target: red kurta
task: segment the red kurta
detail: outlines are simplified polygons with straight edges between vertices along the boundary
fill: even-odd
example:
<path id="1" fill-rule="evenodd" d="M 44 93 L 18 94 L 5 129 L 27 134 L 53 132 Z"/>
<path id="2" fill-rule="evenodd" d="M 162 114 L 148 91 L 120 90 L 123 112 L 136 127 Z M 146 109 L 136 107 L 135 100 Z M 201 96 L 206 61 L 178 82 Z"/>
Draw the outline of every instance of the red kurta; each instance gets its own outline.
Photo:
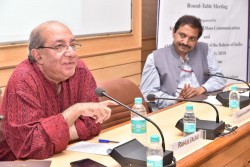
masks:
<path id="1" fill-rule="evenodd" d="M 3 141 L 0 142 L 0 160 L 11 160 L 27 158 L 38 159 L 48 158 L 54 154 L 65 150 L 70 139 L 69 130 L 68 126 L 61 113 L 66 109 L 76 103 L 81 102 L 97 102 L 98 98 L 95 94 L 96 83 L 91 73 L 82 61 L 78 61 L 75 74 L 67 80 L 62 82 L 60 95 L 57 91 L 58 86 L 46 79 L 38 67 L 34 64 L 30 64 L 28 60 L 26 60 L 19 65 L 18 65 L 10 78 L 3 97 L 2 106 L 0 113 L 3 113 L 4 119 L 2 128 L 3 132 Z M 75 123 L 78 135 L 81 140 L 87 140 L 100 133 L 100 123 L 96 124 L 92 118 L 82 116 L 77 119 Z"/>

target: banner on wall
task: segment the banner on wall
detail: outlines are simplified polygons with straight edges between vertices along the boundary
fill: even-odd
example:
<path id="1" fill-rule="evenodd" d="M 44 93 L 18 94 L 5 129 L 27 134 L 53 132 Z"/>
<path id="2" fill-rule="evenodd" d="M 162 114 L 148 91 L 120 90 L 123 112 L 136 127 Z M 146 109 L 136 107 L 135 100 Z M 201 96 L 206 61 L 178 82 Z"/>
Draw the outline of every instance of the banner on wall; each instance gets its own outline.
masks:
<path id="1" fill-rule="evenodd" d="M 230 77 L 242 79 L 247 81 L 248 79 L 247 73 L 248 69 L 248 7 L 249 0 L 242 0 L 238 1 L 232 0 L 158 0 L 158 16 L 157 39 L 157 48 L 161 48 L 173 43 L 172 32 L 174 25 L 178 18 L 184 15 L 193 15 L 201 19 L 204 30 L 203 35 L 198 41 L 207 42 L 214 53 L 216 57 L 222 68 L 224 75 Z M 228 79 L 228 83 L 236 81 L 229 81 Z"/>

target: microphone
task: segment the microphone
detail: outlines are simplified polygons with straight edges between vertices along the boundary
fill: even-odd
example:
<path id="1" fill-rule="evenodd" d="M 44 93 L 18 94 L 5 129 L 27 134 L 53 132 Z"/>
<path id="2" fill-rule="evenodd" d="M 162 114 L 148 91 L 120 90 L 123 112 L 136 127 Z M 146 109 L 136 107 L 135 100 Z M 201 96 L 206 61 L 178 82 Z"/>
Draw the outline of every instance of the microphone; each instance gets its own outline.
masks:
<path id="1" fill-rule="evenodd" d="M 110 156 L 118 162 L 122 166 L 134 166 L 138 167 L 147 165 L 146 164 L 146 155 L 147 147 L 146 147 L 137 140 L 133 138 L 133 140 L 127 143 L 126 143 L 114 148 L 110 154 Z M 95 90 L 95 94 L 99 97 L 100 97 L 104 96 L 113 101 L 117 103 L 127 109 L 143 118 L 154 125 L 157 129 L 159 132 L 162 139 L 162 146 L 164 154 L 163 157 L 163 165 L 166 166 L 172 166 L 172 159 L 174 162 L 173 166 L 174 164 L 175 166 L 175 159 L 173 156 L 173 152 L 171 151 L 165 150 L 165 142 L 163 134 L 161 130 L 158 125 L 149 118 L 146 117 L 135 111 L 129 107 L 115 99 L 110 96 L 101 88 L 97 87 Z"/>
<path id="2" fill-rule="evenodd" d="M 147 97 L 147 100 L 150 101 L 161 100 L 159 99 L 166 100 L 172 100 L 183 101 L 192 102 L 205 103 L 213 107 L 216 112 L 216 121 L 201 120 L 197 118 L 196 119 L 196 126 L 197 130 L 201 129 L 206 131 L 206 139 L 210 139 L 212 140 L 214 139 L 224 131 L 225 127 L 225 122 L 221 121 L 219 121 L 219 113 L 217 109 L 214 105 L 210 103 L 205 101 L 191 100 L 187 99 L 163 98 L 157 97 L 153 94 L 149 94 Z M 183 131 L 183 119 L 181 119 L 177 122 L 176 126 L 179 130 Z"/>
<path id="3" fill-rule="evenodd" d="M 221 102 L 223 106 L 228 107 L 229 105 L 229 95 L 230 91 L 225 91 L 227 92 L 222 92 L 217 94 L 216 97 L 217 100 Z M 248 90 L 250 90 L 250 89 L 250 85 L 245 81 L 240 79 L 223 76 L 221 73 L 212 74 L 207 72 L 204 72 L 203 75 L 206 76 L 213 76 L 229 79 L 239 81 L 245 83 L 248 87 L 247 91 Z M 249 105 L 250 103 L 250 91 L 249 92 L 249 97 L 244 96 L 240 96 L 240 108 L 243 108 Z"/>
<path id="4" fill-rule="evenodd" d="M 204 72 L 204 76 L 214 76 L 228 79 L 239 81 L 245 83 L 248 87 L 247 91 L 248 90 L 250 90 L 250 85 L 248 84 L 249 83 L 241 79 L 229 77 L 224 76 L 220 73 L 213 74 L 206 72 Z M 249 93 L 249 99 L 250 97 L 250 91 Z"/>

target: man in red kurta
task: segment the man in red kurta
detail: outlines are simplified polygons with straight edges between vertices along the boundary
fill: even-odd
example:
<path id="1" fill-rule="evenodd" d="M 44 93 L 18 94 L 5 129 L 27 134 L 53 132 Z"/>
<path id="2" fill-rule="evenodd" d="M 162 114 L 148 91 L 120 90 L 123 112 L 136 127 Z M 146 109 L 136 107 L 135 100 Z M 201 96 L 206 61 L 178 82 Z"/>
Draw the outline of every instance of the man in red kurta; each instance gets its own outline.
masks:
<path id="1" fill-rule="evenodd" d="M 2 90 L 0 88 L 0 105 L 1 107 L 2 97 Z M 1 112 L 0 114 L 2 114 Z"/>
<path id="2" fill-rule="evenodd" d="M 29 46 L 29 59 L 24 61 L 17 66 L 9 80 L 2 102 L 1 112 L 4 116 L 2 129 L 3 133 L 3 137 L 0 141 L 0 160 L 11 160 L 32 158 L 33 159 L 42 159 L 50 157 L 54 154 L 65 150 L 69 142 L 73 140 L 87 140 L 100 133 L 100 123 L 110 117 L 111 111 L 108 105 L 114 105 L 114 102 L 108 101 L 98 103 L 98 98 L 94 92 L 96 85 L 94 78 L 84 63 L 77 59 L 77 54 L 76 50 L 80 48 L 80 44 L 76 43 L 74 37 L 68 27 L 56 21 L 50 21 L 42 24 L 35 28 L 30 35 Z"/>

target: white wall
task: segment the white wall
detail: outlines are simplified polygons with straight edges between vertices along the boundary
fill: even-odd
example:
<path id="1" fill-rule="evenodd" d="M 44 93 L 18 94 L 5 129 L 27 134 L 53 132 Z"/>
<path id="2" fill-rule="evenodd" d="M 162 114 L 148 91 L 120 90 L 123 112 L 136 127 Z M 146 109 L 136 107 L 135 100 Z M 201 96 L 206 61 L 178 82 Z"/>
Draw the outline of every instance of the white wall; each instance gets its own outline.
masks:
<path id="1" fill-rule="evenodd" d="M 23 0 L 0 0 L 0 43 L 15 43 L 19 41 L 24 41 L 28 40 L 28 36 L 31 30 L 36 26 L 41 23 L 45 21 L 52 20 L 57 20 L 62 22 L 69 26 L 72 30 L 75 35 L 105 35 L 115 33 L 126 33 L 131 31 L 131 0 Z"/>

